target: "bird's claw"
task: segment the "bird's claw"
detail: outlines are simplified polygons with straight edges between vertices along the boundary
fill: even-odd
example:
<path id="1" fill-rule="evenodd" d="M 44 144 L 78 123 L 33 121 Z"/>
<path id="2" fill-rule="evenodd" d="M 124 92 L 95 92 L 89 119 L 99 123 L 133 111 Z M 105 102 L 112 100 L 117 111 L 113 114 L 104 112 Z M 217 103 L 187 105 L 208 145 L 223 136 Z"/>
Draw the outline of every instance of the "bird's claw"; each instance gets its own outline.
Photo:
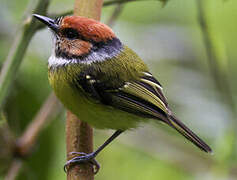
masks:
<path id="1" fill-rule="evenodd" d="M 71 152 L 70 155 L 79 155 L 73 158 L 68 161 L 67 162 L 64 166 L 64 171 L 67 172 L 70 167 L 77 164 L 85 163 L 89 163 L 93 165 L 94 173 L 94 174 L 98 173 L 99 169 L 100 169 L 100 165 L 99 164 L 95 159 L 95 155 L 93 153 L 87 154 L 83 152 Z"/>

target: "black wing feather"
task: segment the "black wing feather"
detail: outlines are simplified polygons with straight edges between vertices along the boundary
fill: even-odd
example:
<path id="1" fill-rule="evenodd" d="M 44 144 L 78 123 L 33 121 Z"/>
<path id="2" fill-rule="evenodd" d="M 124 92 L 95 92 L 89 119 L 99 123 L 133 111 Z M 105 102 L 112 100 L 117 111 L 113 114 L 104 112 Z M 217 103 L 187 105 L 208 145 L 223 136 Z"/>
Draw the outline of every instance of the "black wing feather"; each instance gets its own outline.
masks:
<path id="1" fill-rule="evenodd" d="M 89 96 L 98 101 L 106 105 L 109 105 L 127 112 L 135 114 L 139 116 L 150 118 L 158 119 L 163 121 L 176 130 L 202 150 L 206 152 L 212 152 L 211 148 L 186 126 L 173 115 L 168 106 L 167 100 L 163 94 L 161 85 L 151 74 L 146 72 L 140 81 L 125 83 L 123 87 L 114 89 L 111 87 L 105 86 L 103 83 L 88 75 L 82 76 L 78 82 L 85 92 L 89 94 Z"/>

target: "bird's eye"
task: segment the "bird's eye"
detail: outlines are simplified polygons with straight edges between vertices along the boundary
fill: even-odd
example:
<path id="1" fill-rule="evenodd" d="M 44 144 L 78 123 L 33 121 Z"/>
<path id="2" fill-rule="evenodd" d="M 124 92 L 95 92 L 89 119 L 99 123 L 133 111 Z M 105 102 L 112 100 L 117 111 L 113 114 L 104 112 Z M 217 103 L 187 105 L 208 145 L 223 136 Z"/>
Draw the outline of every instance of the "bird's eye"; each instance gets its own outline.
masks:
<path id="1" fill-rule="evenodd" d="M 67 38 L 71 40 L 76 39 L 77 39 L 79 35 L 77 31 L 77 30 L 71 28 L 67 28 L 63 30 L 62 34 Z"/>

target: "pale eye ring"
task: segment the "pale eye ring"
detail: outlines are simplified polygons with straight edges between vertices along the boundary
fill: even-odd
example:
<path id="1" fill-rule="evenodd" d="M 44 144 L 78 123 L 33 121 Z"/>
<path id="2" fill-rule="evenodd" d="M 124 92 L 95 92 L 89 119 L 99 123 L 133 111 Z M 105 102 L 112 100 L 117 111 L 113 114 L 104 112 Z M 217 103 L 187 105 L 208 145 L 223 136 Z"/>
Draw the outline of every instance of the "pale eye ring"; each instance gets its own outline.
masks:
<path id="1" fill-rule="evenodd" d="M 63 30 L 62 33 L 65 38 L 66 36 L 66 38 L 71 40 L 76 39 L 80 36 L 79 35 L 77 31 L 78 30 L 76 30 L 72 28 L 67 28 Z"/>

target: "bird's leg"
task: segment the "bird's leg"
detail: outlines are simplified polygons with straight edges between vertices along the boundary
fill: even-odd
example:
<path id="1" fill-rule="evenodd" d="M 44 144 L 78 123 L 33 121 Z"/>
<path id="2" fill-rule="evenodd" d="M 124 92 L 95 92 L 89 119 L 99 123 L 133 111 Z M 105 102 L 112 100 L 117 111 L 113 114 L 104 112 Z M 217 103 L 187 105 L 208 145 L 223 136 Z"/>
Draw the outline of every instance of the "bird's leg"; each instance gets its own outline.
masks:
<path id="1" fill-rule="evenodd" d="M 74 155 L 78 155 L 78 156 L 71 159 L 67 161 L 67 162 L 64 166 L 64 170 L 67 171 L 70 167 L 71 166 L 76 164 L 87 163 L 91 163 L 95 168 L 95 174 L 99 171 L 100 167 L 100 166 L 96 160 L 95 159 L 96 156 L 109 144 L 124 131 L 122 130 L 116 130 L 113 135 L 109 138 L 95 151 L 91 153 L 87 154 L 83 152 L 72 152 L 69 154 Z"/>

